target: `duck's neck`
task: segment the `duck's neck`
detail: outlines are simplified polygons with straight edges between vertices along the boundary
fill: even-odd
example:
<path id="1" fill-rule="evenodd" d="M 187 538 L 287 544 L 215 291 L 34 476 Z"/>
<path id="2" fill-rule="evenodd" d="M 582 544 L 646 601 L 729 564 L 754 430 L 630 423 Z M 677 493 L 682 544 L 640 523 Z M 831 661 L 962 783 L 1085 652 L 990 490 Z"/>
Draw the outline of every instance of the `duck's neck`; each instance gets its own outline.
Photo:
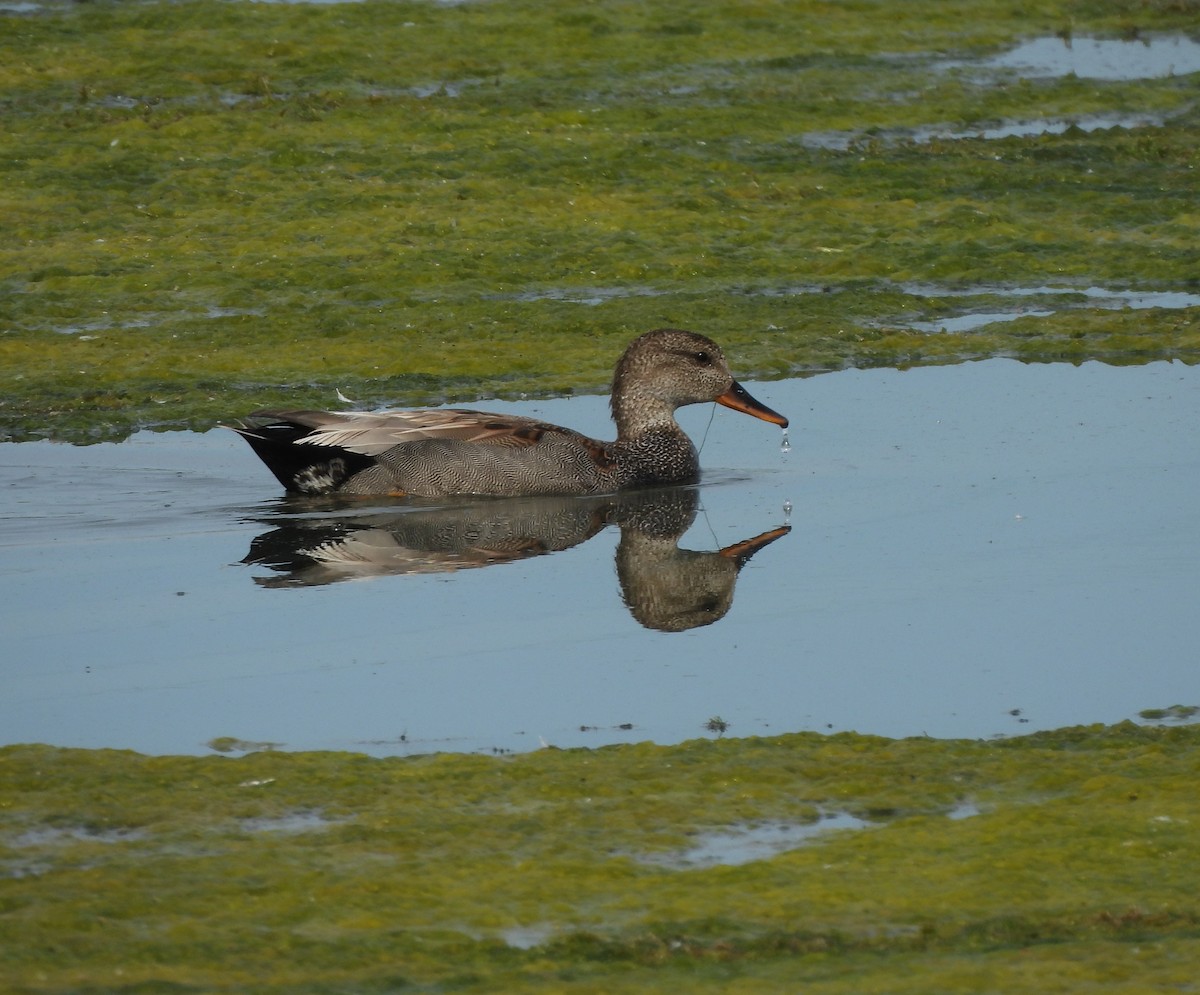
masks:
<path id="1" fill-rule="evenodd" d="M 617 427 L 617 440 L 612 446 L 612 453 L 621 469 L 622 486 L 690 483 L 699 479 L 699 460 L 695 447 L 675 419 L 675 405 L 645 392 L 615 390 L 611 399 L 612 414 Z"/>
<path id="2" fill-rule="evenodd" d="M 699 461 L 697 451 L 689 438 L 673 420 L 670 427 L 646 428 L 631 437 L 623 435 L 611 446 L 611 453 L 618 468 L 619 486 L 669 485 L 691 483 L 699 479 Z"/>
<path id="3" fill-rule="evenodd" d="M 649 395 L 619 395 L 614 393 L 611 398 L 610 409 L 617 428 L 617 439 L 628 440 L 650 431 L 670 431 L 681 432 L 675 417 L 675 406 Z"/>

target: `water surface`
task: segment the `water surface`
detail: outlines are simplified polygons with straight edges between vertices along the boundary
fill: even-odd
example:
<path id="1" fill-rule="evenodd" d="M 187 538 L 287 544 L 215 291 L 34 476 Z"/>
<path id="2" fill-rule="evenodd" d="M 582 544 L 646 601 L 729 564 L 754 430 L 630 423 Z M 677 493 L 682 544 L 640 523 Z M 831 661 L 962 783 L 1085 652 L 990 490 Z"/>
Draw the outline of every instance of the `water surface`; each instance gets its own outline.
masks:
<path id="1" fill-rule="evenodd" d="M 1021 79 L 1042 79 L 1066 77 L 1112 81 L 1128 81 L 1188 75 L 1200 71 L 1200 44 L 1183 34 L 1160 34 L 1128 39 L 1047 36 L 1030 39 L 987 59 L 942 60 L 932 63 L 935 70 L 964 72 L 979 85 L 993 86 L 998 76 L 1014 76 Z M 913 127 L 814 132 L 803 135 L 800 140 L 806 147 L 844 151 L 869 138 L 875 141 L 927 143 L 934 140 L 997 139 L 1061 134 L 1073 128 L 1086 132 L 1111 129 L 1158 128 L 1166 124 L 1164 115 L 1116 109 L 1106 112 L 1036 119 L 988 120 L 963 125 L 940 122 Z"/>
<path id="2" fill-rule="evenodd" d="M 995 360 L 948 367 L 844 372 L 750 386 L 757 398 L 792 417 L 791 452 L 782 454 L 777 429 L 726 410 L 687 409 L 684 423 L 702 448 L 706 482 L 645 505 L 586 502 L 499 510 L 486 534 L 446 506 L 415 509 L 391 502 L 322 509 L 287 501 L 247 447 L 229 432 L 140 434 L 125 443 L 78 447 L 46 443 L 0 444 L 0 625 L 5 633 L 0 739 L 165 753 L 206 751 L 216 736 L 295 749 L 346 748 L 382 754 L 444 750 L 509 750 L 698 737 L 719 716 L 732 736 L 835 729 L 895 736 L 981 737 L 1134 717 L 1144 708 L 1200 702 L 1191 619 L 1199 586 L 1200 372 L 1176 363 L 1136 367 L 1033 365 Z M 609 429 L 602 397 L 486 405 L 535 415 L 603 436 Z M 737 570 L 747 541 L 765 543 Z"/>
<path id="3" fill-rule="evenodd" d="M 1083 79 L 1122 80 L 1151 79 L 1200 72 L 1200 44 L 1183 35 L 1148 35 L 1132 39 L 1109 39 L 1085 36 L 1064 38 L 1044 37 L 1029 40 L 1008 51 L 983 62 L 982 67 L 1011 70 L 1024 77 L 1043 77 L 1073 75 Z"/>

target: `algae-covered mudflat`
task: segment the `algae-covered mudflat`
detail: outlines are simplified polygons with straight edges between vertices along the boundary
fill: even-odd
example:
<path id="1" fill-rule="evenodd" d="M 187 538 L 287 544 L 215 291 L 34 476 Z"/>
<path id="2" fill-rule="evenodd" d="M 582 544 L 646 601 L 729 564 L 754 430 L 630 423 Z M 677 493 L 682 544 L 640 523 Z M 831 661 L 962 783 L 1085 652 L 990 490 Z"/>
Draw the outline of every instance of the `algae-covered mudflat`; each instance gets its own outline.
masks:
<path id="1" fill-rule="evenodd" d="M 1200 949 L 1195 863 L 1200 827 L 1195 781 L 1200 727 L 1142 728 L 1128 724 L 1077 728 L 995 742 L 802 735 L 532 753 L 506 758 L 439 755 L 387 759 L 340 753 L 254 753 L 240 758 L 152 758 L 126 752 L 10 747 L 0 750 L 0 931 L 8 992 L 744 992 L 1187 991 L 1194 985 Z M 748 854 L 745 839 L 755 833 L 766 843 Z"/>
<path id="2" fill-rule="evenodd" d="M 1122 307 L 1123 292 L 1196 292 L 1198 154 L 1192 0 L 1123 0 L 689 3 L 377 2 L 309 5 L 206 1 L 102 3 L 17 3 L 0 10 L 0 108 L 3 114 L 0 370 L 0 427 L 8 438 L 119 439 L 136 427 L 205 427 L 248 406 L 329 404 L 336 386 L 366 404 L 603 389 L 619 347 L 636 332 L 664 324 L 697 327 L 725 343 L 747 378 L 855 365 L 897 365 L 999 355 L 1038 360 L 1200 358 L 1195 307 Z M 1099 72 L 1061 57 L 1097 39 L 1134 51 L 1129 72 Z M 1031 66 L 1019 45 L 1036 38 L 1058 48 L 1052 63 Z M 965 309 L 1017 318 L 961 331 L 953 322 Z"/>

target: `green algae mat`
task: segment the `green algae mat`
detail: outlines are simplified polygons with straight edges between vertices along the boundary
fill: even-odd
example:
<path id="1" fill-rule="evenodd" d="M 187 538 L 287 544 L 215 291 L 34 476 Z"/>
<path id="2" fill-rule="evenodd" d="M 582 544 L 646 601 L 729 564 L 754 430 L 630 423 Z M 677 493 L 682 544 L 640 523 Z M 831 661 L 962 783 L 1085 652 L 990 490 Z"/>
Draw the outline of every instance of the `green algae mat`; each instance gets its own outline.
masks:
<path id="1" fill-rule="evenodd" d="M 723 342 L 744 380 L 869 364 L 904 365 L 1003 355 L 1038 361 L 1200 359 L 1195 308 L 1095 308 L 1086 289 L 1196 290 L 1198 111 L 1194 73 L 1128 80 L 978 72 L 974 65 L 1030 37 L 1135 39 L 1195 29 L 1196 0 L 754 0 L 750 2 L 376 2 L 308 5 L 213 1 L 49 3 L 0 13 L 0 438 L 116 439 L 138 428 L 205 428 L 255 406 L 333 404 L 337 388 L 364 404 L 404 404 L 603 389 L 623 343 L 651 326 L 696 327 Z M 913 322 L 939 322 L 971 294 L 974 308 L 1038 287 L 1058 295 L 1048 312 L 972 330 L 921 331 Z M 1085 127 L 985 140 L 973 132 L 1010 121 L 1124 121 L 1134 114 L 1148 126 Z M 913 138 L 931 125 L 952 136 Z"/>
<path id="2" fill-rule="evenodd" d="M 1200 849 L 1200 726 L 1145 727 L 1126 722 L 991 741 L 888 740 L 851 734 L 700 740 L 668 747 L 645 744 L 495 757 L 464 755 L 388 758 L 338 753 L 260 753 L 192 758 L 16 745 L 0 749 L 0 953 L 7 992 L 821 992 L 1136 992 L 1193 990 L 1200 973 L 1200 903 L 1195 855 Z M 801 828 L 830 815 L 857 817 L 856 829 L 828 830 L 749 860 L 720 845 L 753 828 Z M 702 840 L 716 859 L 689 860 Z"/>

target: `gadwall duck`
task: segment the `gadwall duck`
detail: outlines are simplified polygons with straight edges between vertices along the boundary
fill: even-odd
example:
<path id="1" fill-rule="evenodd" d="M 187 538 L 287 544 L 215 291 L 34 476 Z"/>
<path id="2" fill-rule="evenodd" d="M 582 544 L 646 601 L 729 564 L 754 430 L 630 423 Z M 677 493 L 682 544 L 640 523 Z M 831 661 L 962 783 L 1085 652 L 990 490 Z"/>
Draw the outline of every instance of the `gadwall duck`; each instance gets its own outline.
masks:
<path id="1" fill-rule="evenodd" d="M 689 331 L 662 328 L 640 336 L 629 345 L 616 366 L 610 403 L 618 434 L 615 442 L 600 442 L 575 431 L 529 418 L 458 409 L 376 412 L 258 411 L 232 427 L 240 433 L 288 491 L 307 495 L 340 494 L 438 497 L 469 494 L 499 496 L 606 493 L 639 486 L 690 483 L 699 479 L 697 450 L 673 417 L 676 407 L 710 400 L 786 428 L 788 420 L 755 400 L 732 376 L 720 347 L 709 338 Z"/>

